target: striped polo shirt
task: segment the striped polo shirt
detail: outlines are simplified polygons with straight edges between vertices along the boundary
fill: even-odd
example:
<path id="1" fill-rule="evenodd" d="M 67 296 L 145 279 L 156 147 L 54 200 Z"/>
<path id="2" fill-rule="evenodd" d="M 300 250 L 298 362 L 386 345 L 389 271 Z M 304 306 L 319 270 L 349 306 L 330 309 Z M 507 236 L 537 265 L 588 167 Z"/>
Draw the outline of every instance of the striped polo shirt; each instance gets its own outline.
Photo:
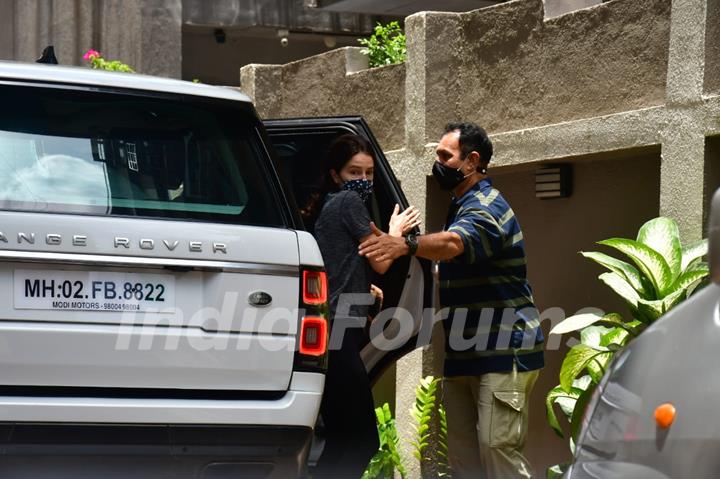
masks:
<path id="1" fill-rule="evenodd" d="M 488 178 L 478 182 L 460 198 L 454 198 L 451 204 L 445 229 L 461 236 L 465 252 L 453 259 L 439 263 L 440 302 L 441 308 L 449 308 L 449 316 L 444 320 L 446 353 L 444 371 L 445 376 L 477 375 L 492 372 L 511 372 L 515 362 L 518 371 L 530 371 L 544 367 L 543 336 L 526 271 L 526 260 L 522 230 L 510 206 Z"/>

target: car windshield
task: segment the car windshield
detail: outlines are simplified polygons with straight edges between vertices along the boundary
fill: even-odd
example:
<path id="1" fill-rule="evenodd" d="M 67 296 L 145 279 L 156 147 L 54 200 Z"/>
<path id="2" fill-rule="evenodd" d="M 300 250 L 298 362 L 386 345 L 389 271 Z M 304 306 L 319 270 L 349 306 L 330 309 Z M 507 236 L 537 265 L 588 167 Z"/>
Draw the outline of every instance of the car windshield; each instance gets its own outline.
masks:
<path id="1" fill-rule="evenodd" d="M 12 210 L 103 215 L 137 216 L 279 226 L 283 223 L 266 158 L 262 155 L 251 111 L 236 102 L 203 102 L 187 98 L 158 98 L 140 95 L 41 87 L 24 87 L 4 85 L 0 89 L 3 110 L 0 116 L 0 209 Z"/>

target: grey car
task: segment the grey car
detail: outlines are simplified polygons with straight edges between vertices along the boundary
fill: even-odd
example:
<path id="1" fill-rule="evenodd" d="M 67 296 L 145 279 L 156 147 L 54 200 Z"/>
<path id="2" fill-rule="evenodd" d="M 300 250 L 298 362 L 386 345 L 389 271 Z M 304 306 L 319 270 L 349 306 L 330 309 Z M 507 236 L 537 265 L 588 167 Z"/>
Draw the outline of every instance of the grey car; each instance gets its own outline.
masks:
<path id="1" fill-rule="evenodd" d="M 720 395 L 720 371 L 716 354 L 720 343 L 720 191 L 713 197 L 709 231 L 710 262 L 712 282 L 706 287 L 651 326 L 614 359 L 586 413 L 586 422 L 580 436 L 572 466 L 565 476 L 572 479 L 620 477 L 637 479 L 686 478 L 716 478 L 720 473 L 720 415 L 717 408 Z M 669 407 L 671 424 L 660 424 L 656 417 L 656 410 Z"/>

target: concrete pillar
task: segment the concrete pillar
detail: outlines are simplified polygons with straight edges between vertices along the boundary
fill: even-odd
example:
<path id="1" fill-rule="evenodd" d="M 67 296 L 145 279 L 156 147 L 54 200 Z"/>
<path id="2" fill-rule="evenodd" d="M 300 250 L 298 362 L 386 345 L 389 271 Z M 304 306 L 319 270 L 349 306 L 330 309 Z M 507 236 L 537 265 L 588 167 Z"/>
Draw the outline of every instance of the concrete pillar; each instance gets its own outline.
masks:
<path id="1" fill-rule="evenodd" d="M 454 104 L 449 104 L 445 101 L 457 80 L 455 73 L 460 64 L 458 57 L 459 45 L 462 35 L 462 25 L 458 14 L 421 12 L 407 18 L 405 24 L 408 54 L 406 65 L 405 125 L 406 135 L 406 148 L 395 155 L 388 155 L 410 203 L 418 207 L 427 222 L 427 178 L 434 160 L 434 145 L 444 125 L 454 114 Z M 431 476 L 434 471 L 422 470 L 414 456 L 410 442 L 416 437 L 410 412 L 415 400 L 415 390 L 421 378 L 429 374 L 438 375 L 437 365 L 442 354 L 442 343 L 417 350 L 397 361 L 396 412 L 398 430 L 401 440 L 401 454 L 405 459 L 409 477 Z"/>
<path id="2" fill-rule="evenodd" d="M 99 38 L 94 39 L 100 44 L 95 48 L 100 50 L 104 57 L 126 63 L 140 73 L 177 78 L 181 78 L 182 40 L 181 32 L 182 20 L 182 0 L 96 0 L 96 20 L 99 24 Z"/>
<path id="3" fill-rule="evenodd" d="M 458 70 L 462 65 L 458 54 L 461 49 L 462 25 L 459 14 L 419 12 L 407 18 L 405 23 L 408 55 L 406 65 L 406 147 L 416 153 L 421 152 L 427 143 L 437 141 L 442 128 L 447 121 L 455 118 L 455 103 L 446 101 L 448 97 L 459 97 Z"/>
<path id="4" fill-rule="evenodd" d="M 78 54 L 75 64 L 79 65 L 84 63 L 82 56 L 86 51 L 92 48 L 96 49 L 99 44 L 100 33 L 95 21 L 98 10 L 95 0 L 76 0 L 76 19 L 77 39 L 76 39 Z"/>
<path id="5" fill-rule="evenodd" d="M 14 34 L 15 36 L 14 25 L 15 12 L 14 5 L 14 0 L 0 0 L 0 12 L 4 12 L 0 19 L 0 60 L 10 60 L 14 58 Z"/>
<path id="6" fill-rule="evenodd" d="M 28 0 L 19 2 L 15 1 L 14 17 L 15 29 L 14 60 L 25 61 L 33 61 L 39 57 L 42 49 L 45 45 L 41 46 L 41 35 L 39 31 L 41 27 L 38 22 L 38 0 Z"/>
<path id="7" fill-rule="evenodd" d="M 248 95 L 253 102 L 261 118 L 276 118 L 280 116 L 282 105 L 282 65 L 271 65 L 251 64 L 245 66 L 240 69 L 240 87 L 243 92 Z"/>
<path id="8" fill-rule="evenodd" d="M 140 9 L 141 23 L 140 61 L 136 67 L 143 73 L 181 79 L 182 70 L 182 0 L 142 0 Z"/>
<path id="9" fill-rule="evenodd" d="M 54 44 L 55 51 L 59 61 L 63 64 L 80 64 L 82 55 L 81 48 L 78 41 L 77 14 L 76 12 L 77 4 L 75 0 L 53 0 L 49 3 L 51 7 L 51 15 L 47 20 L 50 25 L 50 31 L 53 39 L 47 42 Z"/>
<path id="10" fill-rule="evenodd" d="M 668 65 L 667 88 L 667 102 L 668 106 L 695 104 L 700 103 L 703 90 L 703 84 L 705 57 L 705 28 L 706 22 L 707 0 L 672 0 L 670 42 Z"/>
<path id="11" fill-rule="evenodd" d="M 703 116 L 697 114 L 697 107 L 702 101 L 705 55 L 706 0 L 672 0 L 671 31 L 666 94 L 667 106 L 667 120 L 663 124 L 660 202 L 660 214 L 678 220 L 683 241 L 687 242 L 700 239 L 703 229 L 703 190 L 701 186 L 704 180 L 704 131 Z"/>

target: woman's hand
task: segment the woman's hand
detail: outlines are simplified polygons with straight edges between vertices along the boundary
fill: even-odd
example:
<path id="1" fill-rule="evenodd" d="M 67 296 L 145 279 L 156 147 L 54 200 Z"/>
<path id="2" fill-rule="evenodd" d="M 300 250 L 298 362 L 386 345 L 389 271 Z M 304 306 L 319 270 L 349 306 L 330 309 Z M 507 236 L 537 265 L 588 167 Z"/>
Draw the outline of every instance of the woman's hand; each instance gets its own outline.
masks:
<path id="1" fill-rule="evenodd" d="M 373 319 L 382 309 L 382 307 L 384 296 L 382 289 L 371 283 L 370 288 L 370 293 L 373 297 L 375 299 L 375 303 L 370 307 L 370 315 Z"/>
<path id="2" fill-rule="evenodd" d="M 420 212 L 416 207 L 412 206 L 409 207 L 401 213 L 399 211 L 400 206 L 396 204 L 389 222 L 389 229 L 388 234 L 392 236 L 399 237 L 410 231 L 421 223 Z"/>

